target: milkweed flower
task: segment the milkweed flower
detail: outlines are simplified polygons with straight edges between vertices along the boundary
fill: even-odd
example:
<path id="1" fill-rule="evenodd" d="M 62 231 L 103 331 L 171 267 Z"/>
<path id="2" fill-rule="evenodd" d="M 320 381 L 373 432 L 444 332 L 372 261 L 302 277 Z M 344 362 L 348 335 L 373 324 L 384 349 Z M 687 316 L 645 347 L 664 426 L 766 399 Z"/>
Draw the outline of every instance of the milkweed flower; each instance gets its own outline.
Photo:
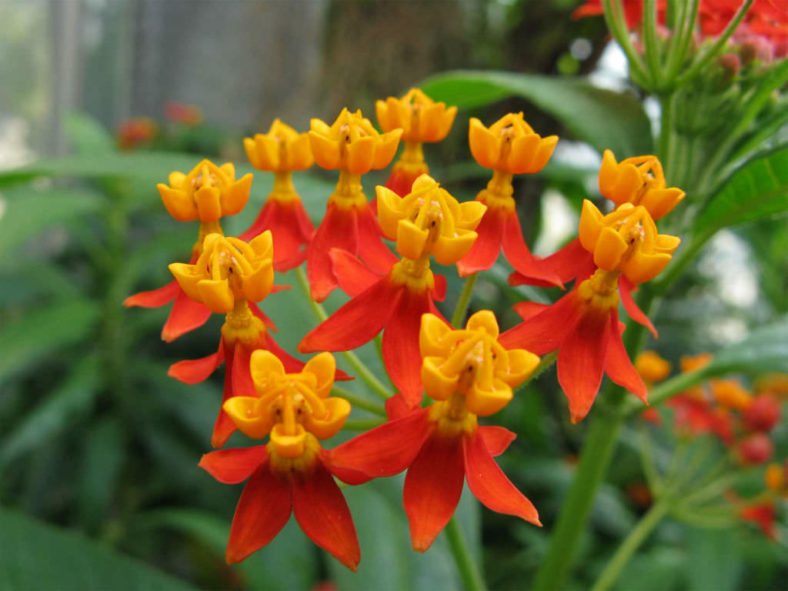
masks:
<path id="1" fill-rule="evenodd" d="M 372 169 L 380 169 L 386 167 L 395 155 L 402 129 L 379 134 L 369 120 L 363 117 L 360 110 L 353 113 L 344 108 L 331 127 L 319 119 L 312 119 L 309 135 L 311 149 L 317 165 L 330 170 L 338 169 L 340 174 L 335 190 L 329 198 L 325 215 L 307 250 L 307 272 L 312 300 L 323 301 L 338 285 L 333 274 L 329 252 L 333 248 L 340 248 L 362 257 L 371 267 L 382 270 L 387 268 L 390 252 L 381 239 L 378 223 L 363 194 L 360 176 Z"/>
<path id="2" fill-rule="evenodd" d="M 159 131 L 158 127 L 155 121 L 148 117 L 137 117 L 125 120 L 117 127 L 116 136 L 118 147 L 122 150 L 130 150 L 139 146 L 149 144 L 155 139 Z"/>
<path id="3" fill-rule="evenodd" d="M 256 350 L 249 361 L 253 388 L 249 393 L 226 400 L 223 409 L 241 432 L 254 439 L 270 438 L 266 445 L 215 451 L 203 456 L 198 465 L 224 484 L 236 484 L 249 479 L 236 507 L 226 551 L 227 563 L 237 563 L 270 542 L 279 532 L 293 513 L 305 534 L 350 569 L 355 570 L 360 560 L 360 550 L 352 518 L 345 500 L 332 475 L 355 484 L 364 478 L 350 470 L 335 469 L 319 442 L 334 436 L 343 426 L 351 410 L 350 404 L 343 399 L 329 397 L 335 377 L 335 360 L 330 353 L 322 353 L 309 360 L 300 372 L 287 373 L 280 359 L 269 351 Z"/>
<path id="4" fill-rule="evenodd" d="M 498 342 L 498 326 L 493 313 L 485 310 L 470 316 L 465 329 L 453 330 L 439 317 L 428 313 L 422 317 L 420 335 L 421 371 L 426 393 L 434 401 L 430 406 L 412 410 L 329 451 L 332 464 L 354 469 L 371 478 L 393 475 L 407 469 L 404 488 L 403 503 L 409 521 L 412 547 L 417 551 L 426 551 L 454 513 L 466 479 L 472 493 L 486 506 L 496 512 L 513 515 L 540 526 L 536 508 L 507 478 L 493 459 L 508 447 L 515 435 L 502 427 L 480 426 L 477 419 L 500 411 L 513 397 L 512 389 L 523 382 L 539 363 L 538 357 L 523 349 L 507 349 Z"/>
<path id="5" fill-rule="evenodd" d="M 165 104 L 164 111 L 165 117 L 171 121 L 182 124 L 188 127 L 197 127 L 202 123 L 204 118 L 202 110 L 197 106 L 173 101 L 169 101 Z"/>
<path id="6" fill-rule="evenodd" d="M 223 233 L 219 221 L 221 217 L 238 213 L 247 203 L 253 175 L 247 174 L 236 180 L 234 164 L 228 163 L 218 166 L 208 160 L 204 160 L 187 174 L 178 171 L 170 173 L 168 186 L 160 182 L 157 187 L 165 207 L 172 217 L 179 221 L 200 220 L 200 228 L 198 238 L 192 249 L 190 264 L 194 264 L 201 253 L 204 239 L 210 233 Z M 162 339 L 169 342 L 203 325 L 211 314 L 210 308 L 197 301 L 190 299 L 174 280 L 161 288 L 129 296 L 124 302 L 125 307 L 139 306 L 147 308 L 160 307 L 174 300 L 173 306 L 162 330 Z"/>
<path id="7" fill-rule="evenodd" d="M 383 131 L 387 132 L 402 128 L 401 140 L 405 142 L 404 151 L 395 164 L 385 186 L 401 196 L 407 195 L 411 190 L 413 182 L 421 175 L 429 172 L 429 168 L 424 160 L 422 144 L 440 142 L 448 135 L 455 118 L 458 107 L 454 106 L 448 108 L 444 102 L 435 102 L 418 88 L 412 88 L 402 98 L 389 97 L 384 101 L 376 100 L 376 112 L 378 121 Z"/>
<path id="8" fill-rule="evenodd" d="M 449 265 L 455 263 L 468 252 L 476 238 L 475 228 L 484 212 L 484 205 L 477 202 L 460 203 L 428 175 L 422 175 L 413 184 L 412 192 L 403 198 L 385 187 L 377 187 L 378 214 L 384 236 L 396 241 L 396 250 L 403 258 L 398 261 L 388 253 L 388 267 L 379 275 L 358 269 L 359 265 L 354 265 L 352 253 L 333 250 L 334 268 L 350 288 L 353 298 L 304 337 L 298 347 L 301 352 L 349 350 L 361 346 L 383 330 L 382 353 L 386 369 L 394 384 L 403 394 L 411 406 L 418 404 L 422 396 L 422 388 L 419 372 L 421 361 L 418 345 L 421 316 L 428 312 L 438 313 L 433 301 L 445 292 L 445 283 L 437 283 L 430 266 L 431 255 L 440 264 Z"/>
<path id="9" fill-rule="evenodd" d="M 488 207 L 478 229 L 479 237 L 470 252 L 457 264 L 461 276 L 488 269 L 494 265 L 501 250 L 516 270 L 541 285 L 562 285 L 557 276 L 541 264 L 541 259 L 533 256 L 524 241 L 513 197 L 512 179 L 514 174 L 537 173 L 546 165 L 554 150 L 559 137 L 554 135 L 543 138 L 534 132 L 521 113 L 509 113 L 487 128 L 476 118 L 470 119 L 469 142 L 473 157 L 480 165 L 493 170 L 493 177 L 475 199 Z"/>
<path id="10" fill-rule="evenodd" d="M 629 295 L 630 286 L 650 280 L 666 266 L 681 241 L 677 237 L 660 234 L 646 207 L 625 203 L 608 215 L 604 215 L 587 199 L 583 205 L 579 227 L 579 243 L 592 257 L 596 269 L 590 277 L 579 277 L 574 289 L 550 307 L 533 306 L 531 315 L 522 323 L 503 334 L 500 341 L 506 345 L 523 347 L 540 355 L 558 349 L 557 369 L 559 382 L 569 401 L 570 415 L 573 422 L 581 421 L 591 409 L 605 373 L 613 381 L 635 394 L 645 402 L 647 398 L 646 386 L 630 361 L 622 341 L 618 313 L 620 291 L 626 293 L 625 307 L 633 319 L 654 329 Z"/>
<path id="11" fill-rule="evenodd" d="M 273 234 L 275 258 L 274 269 L 281 273 L 299 265 L 306 259 L 306 249 L 315 231 L 292 181 L 292 172 L 310 168 L 314 162 L 307 133 L 299 133 L 276 118 L 267 134 L 255 134 L 253 138 L 244 138 L 244 147 L 250 163 L 257 169 L 274 173 L 274 184 L 265 204 L 250 228 L 238 237 L 244 240 L 250 240 L 269 228 Z"/>
<path id="12" fill-rule="evenodd" d="M 291 370 L 299 371 L 304 364 L 289 355 L 277 345 L 269 333 L 274 327 L 270 320 L 261 312 L 256 304 L 266 297 L 273 289 L 273 239 L 270 231 L 265 231 L 248 243 L 236 238 L 229 238 L 219 234 L 209 234 L 204 241 L 202 252 L 194 264 L 174 263 L 168 267 L 186 295 L 213 312 L 227 314 L 221 330 L 221 339 L 217 352 L 204 358 L 177 362 L 170 367 L 168 375 L 188 384 L 198 383 L 205 380 L 224 362 L 226 367 L 223 397 L 225 401 L 234 396 L 252 396 L 254 391 L 249 367 L 250 359 L 254 351 L 261 349 L 272 351 Z M 214 447 L 221 447 L 235 430 L 234 424 L 224 410 L 220 409 L 213 431 L 211 443 Z"/>

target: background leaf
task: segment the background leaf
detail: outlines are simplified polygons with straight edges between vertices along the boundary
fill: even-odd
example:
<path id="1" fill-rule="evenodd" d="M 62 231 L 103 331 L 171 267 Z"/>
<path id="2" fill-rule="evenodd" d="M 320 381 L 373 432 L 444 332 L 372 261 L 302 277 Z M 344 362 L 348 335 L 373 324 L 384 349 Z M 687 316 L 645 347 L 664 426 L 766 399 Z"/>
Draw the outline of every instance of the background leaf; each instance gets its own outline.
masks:
<path id="1" fill-rule="evenodd" d="M 588 143 L 598 150 L 611 149 L 619 159 L 653 152 L 650 122 L 639 101 L 633 94 L 617 92 L 596 87 L 582 78 L 558 78 L 540 75 L 503 72 L 455 71 L 428 78 L 420 87 L 432 98 L 465 109 L 481 106 L 511 96 L 518 96 L 526 99 L 558 119 L 575 137 Z"/>
<path id="2" fill-rule="evenodd" d="M 788 319 L 783 318 L 753 331 L 747 338 L 736 344 L 721 350 L 715 354 L 712 362 L 703 373 L 707 376 L 737 371 L 753 373 L 762 372 L 788 372 Z"/>
<path id="3" fill-rule="evenodd" d="M 85 591 L 114 589 L 151 591 L 158 590 L 184 590 L 193 588 L 172 577 L 135 560 L 98 545 L 73 532 L 63 531 L 10 511 L 0 509 L 0 588 L 7 590 L 52 589 Z"/>
<path id="4" fill-rule="evenodd" d="M 73 112 L 66 115 L 64 122 L 65 132 L 75 152 L 82 154 L 100 154 L 115 151 L 116 142 L 111 134 L 94 119 L 82 113 Z"/>
<path id="5" fill-rule="evenodd" d="M 100 195 L 90 191 L 76 191 L 57 189 L 42 191 L 26 188 L 0 193 L 0 257 L 7 256 L 16 247 L 30 240 L 47 227 L 59 223 L 66 223 L 71 220 L 78 219 L 99 209 L 103 201 Z"/>
<path id="6" fill-rule="evenodd" d="M 756 159 L 746 164 L 734 174 L 718 194 L 711 200 L 695 222 L 694 234 L 707 237 L 724 227 L 750 222 L 779 213 L 788 211 L 788 147 Z"/>
<path id="7" fill-rule="evenodd" d="M 20 319 L 3 327 L 0 337 L 0 383 L 13 372 L 18 371 L 34 361 L 57 349 L 80 342 L 92 329 L 99 316 L 98 308 L 94 303 L 83 299 L 77 299 L 48 305 L 31 311 Z"/>

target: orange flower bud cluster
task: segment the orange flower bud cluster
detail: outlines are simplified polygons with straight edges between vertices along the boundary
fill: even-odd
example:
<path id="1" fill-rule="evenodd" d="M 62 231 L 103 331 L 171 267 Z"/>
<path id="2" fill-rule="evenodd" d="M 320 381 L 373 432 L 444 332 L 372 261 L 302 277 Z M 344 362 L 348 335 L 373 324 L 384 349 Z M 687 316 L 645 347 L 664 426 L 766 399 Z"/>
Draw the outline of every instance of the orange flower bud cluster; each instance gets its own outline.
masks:
<path id="1" fill-rule="evenodd" d="M 308 169 L 313 165 L 314 159 L 312 155 L 308 133 L 299 133 L 291 127 L 275 118 L 267 134 L 256 134 L 251 138 L 247 138 L 243 140 L 245 150 L 251 165 L 260 170 L 275 172 L 289 172 Z"/>
<path id="2" fill-rule="evenodd" d="M 469 141 L 473 157 L 483 167 L 511 174 L 535 173 L 540 171 L 550 159 L 558 140 L 558 136 L 554 135 L 543 138 L 535 132 L 524 119 L 522 112 L 507 114 L 488 128 L 475 118 L 470 118 Z"/>
<path id="3" fill-rule="evenodd" d="M 378 122 L 386 133 L 400 128 L 402 132 L 401 140 L 409 142 L 432 143 L 442 141 L 450 130 L 457 112 L 457 106 L 447 108 L 446 103 L 434 101 L 419 89 L 413 88 L 406 93 L 402 98 L 389 97 L 384 101 L 376 100 L 376 111 Z"/>

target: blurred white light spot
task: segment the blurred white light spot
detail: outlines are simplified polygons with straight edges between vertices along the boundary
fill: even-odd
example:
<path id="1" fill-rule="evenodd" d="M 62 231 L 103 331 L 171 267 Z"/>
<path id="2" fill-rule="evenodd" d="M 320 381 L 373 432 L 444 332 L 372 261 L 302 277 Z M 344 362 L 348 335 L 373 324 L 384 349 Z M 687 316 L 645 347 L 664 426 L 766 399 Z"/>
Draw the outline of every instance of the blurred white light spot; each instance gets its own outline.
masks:
<path id="1" fill-rule="evenodd" d="M 603 51 L 596 68 L 589 76 L 591 83 L 598 87 L 616 90 L 624 90 L 627 86 L 628 63 L 625 55 L 618 44 L 614 42 L 610 42 Z"/>
<path id="2" fill-rule="evenodd" d="M 552 189 L 547 189 L 541 198 L 542 212 L 542 231 L 533 248 L 534 253 L 540 256 L 544 256 L 554 253 L 569 238 L 576 233 L 578 219 L 566 198 L 559 192 Z"/>
<path id="3" fill-rule="evenodd" d="M 592 54 L 593 47 L 590 41 L 584 38 L 576 38 L 570 45 L 570 52 L 573 57 L 579 60 L 585 60 Z"/>
<path id="4" fill-rule="evenodd" d="M 715 280 L 717 293 L 721 300 L 731 305 L 741 308 L 748 308 L 755 304 L 758 296 L 758 280 L 752 264 L 748 244 L 730 231 L 722 230 L 710 242 L 708 247 L 700 262 L 700 269 L 703 274 Z"/>

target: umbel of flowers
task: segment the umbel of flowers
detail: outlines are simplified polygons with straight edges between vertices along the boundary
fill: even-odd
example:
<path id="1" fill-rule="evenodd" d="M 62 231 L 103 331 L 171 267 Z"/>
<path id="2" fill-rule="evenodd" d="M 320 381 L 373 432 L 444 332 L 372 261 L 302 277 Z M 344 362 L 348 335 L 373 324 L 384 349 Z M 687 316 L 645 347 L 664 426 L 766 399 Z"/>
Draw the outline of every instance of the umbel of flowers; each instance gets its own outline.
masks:
<path id="1" fill-rule="evenodd" d="M 346 251 L 333 250 L 331 254 L 338 283 L 354 297 L 334 314 L 305 336 L 299 345 L 300 352 L 349 350 L 361 346 L 383 331 L 382 352 L 385 367 L 394 384 L 411 406 L 418 404 L 423 396 L 420 375 L 419 328 L 422 315 L 431 312 L 438 314 L 433 300 L 442 300 L 445 292 L 445 278 L 438 281 L 430 268 L 431 256 L 442 265 L 454 264 L 468 252 L 476 238 L 474 230 L 484 212 L 484 205 L 477 202 L 460 203 L 428 175 L 423 175 L 414 182 L 411 193 L 403 198 L 385 187 L 377 187 L 378 213 L 383 234 L 396 242 L 396 251 L 402 258 L 398 261 L 387 251 L 387 266 L 382 277 L 366 269 Z"/>
<path id="2" fill-rule="evenodd" d="M 169 185 L 159 183 L 157 187 L 165 207 L 172 217 L 179 221 L 200 220 L 199 236 L 192 248 L 190 263 L 194 263 L 201 252 L 204 239 L 210 233 L 223 233 L 219 221 L 222 216 L 238 214 L 247 203 L 253 175 L 247 174 L 236 181 L 234 164 L 228 163 L 218 166 L 208 160 L 204 160 L 188 173 L 172 172 L 169 177 Z M 174 280 L 159 289 L 138 293 L 126 298 L 124 305 L 128 307 L 138 306 L 147 308 L 160 307 L 174 301 L 173 306 L 161 333 L 162 339 L 170 343 L 182 335 L 203 325 L 212 313 L 209 308 L 189 298 Z"/>

